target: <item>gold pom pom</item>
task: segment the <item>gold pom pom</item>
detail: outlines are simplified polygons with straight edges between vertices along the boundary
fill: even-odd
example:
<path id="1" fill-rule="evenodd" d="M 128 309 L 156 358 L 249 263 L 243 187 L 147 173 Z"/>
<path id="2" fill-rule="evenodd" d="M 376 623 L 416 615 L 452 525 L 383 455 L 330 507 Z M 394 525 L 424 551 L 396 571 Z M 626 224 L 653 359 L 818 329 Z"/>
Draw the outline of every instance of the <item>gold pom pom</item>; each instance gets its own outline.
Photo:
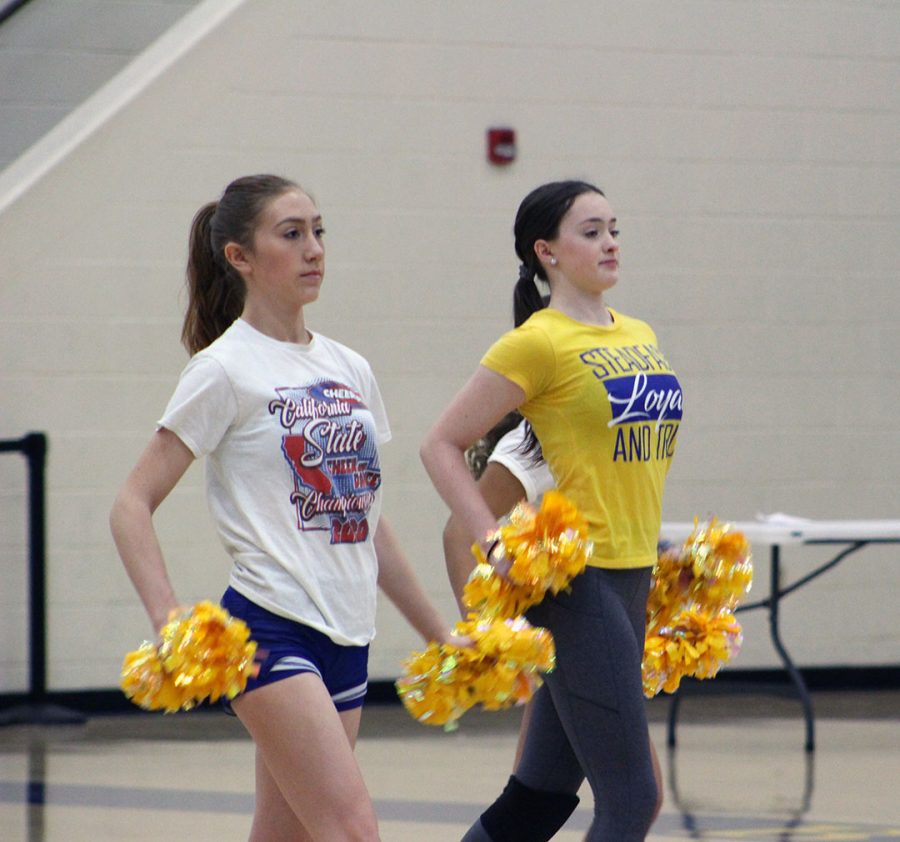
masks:
<path id="1" fill-rule="evenodd" d="M 674 692 L 683 677 L 710 678 L 739 651 L 742 640 L 742 628 L 732 613 L 749 591 L 752 583 L 752 560 L 749 542 L 743 534 L 713 518 L 702 524 L 695 520 L 694 529 L 680 550 L 665 550 L 658 558 L 647 606 L 647 625 L 643 665 L 644 692 L 649 698 L 661 691 Z"/>
<path id="2" fill-rule="evenodd" d="M 526 702 L 541 683 L 540 673 L 551 671 L 556 660 L 552 637 L 546 629 L 531 626 L 522 618 L 511 620 L 479 620 L 470 615 L 470 619 L 457 624 L 453 633 L 472 639 L 474 645 L 463 647 L 431 641 L 423 652 L 415 652 L 404 663 L 404 674 L 395 684 L 404 705 L 413 717 L 426 724 L 452 727 L 465 712 L 478 703 L 488 710 L 498 710 Z"/>
<path id="3" fill-rule="evenodd" d="M 479 544 L 473 545 L 472 550 L 479 563 L 463 591 L 463 601 L 466 606 L 485 616 L 506 618 L 518 616 L 530 607 L 540 602 L 548 591 L 554 594 L 567 587 L 571 579 L 583 571 L 592 552 L 592 546 L 587 539 L 587 524 L 575 506 L 559 491 L 551 490 L 544 494 L 539 509 L 525 502 L 518 504 L 491 538 L 498 538 L 511 565 L 505 578 L 488 563 Z"/>
<path id="4" fill-rule="evenodd" d="M 158 645 L 146 642 L 138 649 L 126 655 L 122 667 L 121 686 L 126 696 L 144 709 L 171 712 L 191 709 L 204 700 L 214 702 L 223 696 L 230 700 L 242 692 L 254 670 L 255 642 L 249 640 L 250 632 L 244 622 L 231 616 L 220 606 L 210 602 L 200 602 L 180 617 L 173 618 L 162 628 Z"/>
<path id="5" fill-rule="evenodd" d="M 404 662 L 404 673 L 395 685 L 407 710 L 420 722 L 453 728 L 460 717 L 476 703 L 492 711 L 528 701 L 542 681 L 541 674 L 552 670 L 556 659 L 552 636 L 547 629 L 533 627 L 520 615 L 543 599 L 546 592 L 556 593 L 568 586 L 572 578 L 582 572 L 593 549 L 587 539 L 587 525 L 576 508 L 562 494 L 551 490 L 544 495 L 539 509 L 523 502 L 514 509 L 492 538 L 498 538 L 511 564 L 507 576 L 501 576 L 486 560 L 479 544 L 472 546 L 478 563 L 464 589 L 463 603 L 473 610 L 466 621 L 458 623 L 453 633 L 473 640 L 473 646 L 465 647 L 431 642 L 423 652 L 417 652 Z"/>
<path id="6" fill-rule="evenodd" d="M 704 612 L 688 609 L 679 613 L 670 625 L 656 634 L 648 634 L 645 646 L 643 665 L 644 696 L 651 697 L 662 691 L 674 693 L 684 675 L 702 679 L 713 678 L 721 667 L 738 653 L 742 640 L 742 628 L 731 613 L 724 611 L 712 617 Z"/>

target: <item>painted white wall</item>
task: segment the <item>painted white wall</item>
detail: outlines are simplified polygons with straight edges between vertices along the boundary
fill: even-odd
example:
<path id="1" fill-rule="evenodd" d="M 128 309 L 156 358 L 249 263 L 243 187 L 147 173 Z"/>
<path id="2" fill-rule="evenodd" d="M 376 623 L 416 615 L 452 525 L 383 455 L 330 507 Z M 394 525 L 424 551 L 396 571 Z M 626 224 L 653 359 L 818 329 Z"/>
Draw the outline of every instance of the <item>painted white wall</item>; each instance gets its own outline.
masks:
<path id="1" fill-rule="evenodd" d="M 0 170 L 7 166 L 103 84 L 113 77 L 200 0 L 29 0 L 0 25 Z"/>
<path id="2" fill-rule="evenodd" d="M 113 495 L 153 430 L 186 357 L 179 345 L 187 232 L 194 211 L 237 175 L 270 170 L 296 178 L 316 196 L 326 219 L 329 255 L 325 290 L 309 314 L 311 326 L 365 353 L 381 381 L 395 436 L 383 452 L 387 508 L 428 588 L 452 617 L 439 541 L 446 512 L 419 464 L 418 445 L 429 424 L 469 374 L 489 342 L 510 324 L 511 289 L 517 273 L 510 228 L 518 200 L 540 181 L 583 176 L 604 187 L 622 222 L 623 267 L 613 306 L 651 321 L 686 390 L 686 414 L 665 508 L 666 519 L 683 520 L 711 512 L 736 521 L 774 510 L 818 518 L 898 518 L 900 356 L 898 255 L 898 7 L 880 2 L 711 0 L 547 3 L 270 0 L 210 2 L 191 11 L 178 26 L 0 177 L 0 439 L 43 429 L 50 438 L 48 469 L 49 685 L 54 690 L 114 687 L 124 652 L 140 643 L 150 629 L 107 535 L 107 514 Z M 900 663 L 895 601 L 900 581 L 897 550 L 869 549 L 785 603 L 784 636 L 800 665 Z M 0 457 L 0 693 L 26 687 L 24 468 L 14 456 Z M 158 527 L 182 601 L 219 597 L 229 568 L 206 514 L 200 468 L 194 468 L 157 515 Z M 393 678 L 417 639 L 385 604 L 371 663 L 372 678 Z M 516 127 L 520 158 L 506 169 L 485 162 L 485 130 L 494 124 Z M 742 668 L 775 664 L 762 615 L 747 614 Z M 822 553 L 807 549 L 786 552 L 787 578 L 800 576 Z"/>

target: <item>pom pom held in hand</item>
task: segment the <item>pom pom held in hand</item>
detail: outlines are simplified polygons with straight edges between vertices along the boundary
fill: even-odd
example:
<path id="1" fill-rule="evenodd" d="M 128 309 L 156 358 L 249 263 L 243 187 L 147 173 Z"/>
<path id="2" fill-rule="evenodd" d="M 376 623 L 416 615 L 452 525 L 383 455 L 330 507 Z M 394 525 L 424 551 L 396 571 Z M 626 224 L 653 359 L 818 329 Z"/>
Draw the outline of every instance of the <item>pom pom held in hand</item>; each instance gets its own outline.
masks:
<path id="1" fill-rule="evenodd" d="M 646 638 L 643 661 L 644 696 L 651 697 L 662 691 L 674 693 L 683 677 L 710 678 L 739 651 L 742 640 L 742 629 L 732 613 L 749 591 L 752 583 L 752 560 L 749 542 L 743 534 L 713 518 L 704 523 L 695 522 L 695 528 L 680 549 L 670 549 L 660 552 L 648 601 Z"/>
<path id="2" fill-rule="evenodd" d="M 474 645 L 465 647 L 431 641 L 423 652 L 414 652 L 404 665 L 404 675 L 395 683 L 402 702 L 412 716 L 425 724 L 451 726 L 470 708 L 479 703 L 487 710 L 499 710 L 527 701 L 541 682 L 539 673 L 550 671 L 554 666 L 555 653 L 552 636 L 546 629 L 531 626 L 522 617 L 508 620 L 484 620 L 472 619 L 458 623 L 454 633 L 470 638 Z"/>
<path id="3" fill-rule="evenodd" d="M 395 684 L 406 709 L 420 722 L 451 728 L 467 710 L 478 703 L 491 711 L 527 702 L 541 682 L 541 673 L 551 671 L 556 660 L 553 640 L 549 630 L 530 626 L 521 614 L 542 600 L 546 592 L 556 593 L 568 586 L 572 578 L 582 572 L 591 553 L 586 524 L 577 509 L 559 492 L 547 491 L 538 509 L 527 503 L 518 504 L 490 540 L 498 539 L 510 564 L 508 575 L 502 577 L 487 560 L 478 543 L 472 548 L 478 562 L 463 592 L 463 602 L 473 610 L 466 621 L 456 624 L 454 634 L 471 639 L 474 645 L 465 647 L 431 642 L 423 652 L 414 652 L 404 664 L 404 674 Z"/>
<path id="4" fill-rule="evenodd" d="M 125 694 L 136 704 L 146 709 L 170 712 L 189 709 L 206 700 L 213 702 L 224 696 L 230 700 L 242 692 L 255 668 L 254 657 L 256 646 L 245 623 L 239 619 L 231 617 L 225 609 L 211 602 L 200 602 L 183 615 L 172 618 L 162 629 L 158 645 L 146 642 L 138 649 L 127 654 L 122 667 L 121 686 Z"/>
<path id="5" fill-rule="evenodd" d="M 712 616 L 705 612 L 687 609 L 679 612 L 671 625 L 652 635 L 648 630 L 643 659 L 643 678 L 646 697 L 651 697 L 662 691 L 672 693 L 676 691 L 683 676 L 689 676 L 700 679 L 713 678 L 721 667 L 737 654 L 742 642 L 742 628 L 728 610 Z"/>
<path id="6" fill-rule="evenodd" d="M 582 572 L 592 552 L 592 546 L 587 539 L 587 524 L 577 509 L 561 492 L 551 490 L 544 494 L 539 509 L 525 502 L 516 505 L 491 539 L 498 539 L 510 564 L 507 577 L 500 576 L 486 560 L 479 544 L 475 544 L 472 549 L 479 563 L 466 585 L 463 594 L 463 603 L 483 616 L 506 618 L 516 617 L 542 600 L 546 592 L 555 594 L 567 587 L 572 578 Z"/>

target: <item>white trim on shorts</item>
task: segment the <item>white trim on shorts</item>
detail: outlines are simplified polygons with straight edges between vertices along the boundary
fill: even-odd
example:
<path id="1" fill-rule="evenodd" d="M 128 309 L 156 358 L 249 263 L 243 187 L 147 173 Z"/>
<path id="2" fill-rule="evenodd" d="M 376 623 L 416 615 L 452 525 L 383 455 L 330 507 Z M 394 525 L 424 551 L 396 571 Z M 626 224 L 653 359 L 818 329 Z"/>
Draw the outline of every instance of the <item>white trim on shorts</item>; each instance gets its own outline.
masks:
<path id="1" fill-rule="evenodd" d="M 367 689 L 367 680 L 356 686 L 332 695 L 332 701 L 336 704 L 352 701 L 365 696 Z"/>
<path id="2" fill-rule="evenodd" d="M 313 662 L 305 658 L 298 656 L 285 656 L 270 667 L 269 673 L 280 671 L 299 670 L 316 674 L 319 678 L 324 680 L 322 674 Z"/>
<path id="3" fill-rule="evenodd" d="M 298 670 L 315 674 L 324 681 L 323 676 L 314 663 L 307 659 L 299 656 L 285 656 L 277 661 L 269 670 L 269 674 L 279 671 Z M 365 696 L 367 691 L 368 682 L 367 680 L 353 687 L 330 696 L 331 700 L 336 705 L 356 700 Z"/>

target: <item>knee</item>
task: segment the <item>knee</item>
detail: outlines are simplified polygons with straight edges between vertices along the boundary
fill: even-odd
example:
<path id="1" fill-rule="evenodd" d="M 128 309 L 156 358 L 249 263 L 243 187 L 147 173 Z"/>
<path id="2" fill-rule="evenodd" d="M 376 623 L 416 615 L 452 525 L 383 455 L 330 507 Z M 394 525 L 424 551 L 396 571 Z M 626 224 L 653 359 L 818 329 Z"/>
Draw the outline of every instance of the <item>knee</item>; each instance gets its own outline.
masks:
<path id="1" fill-rule="evenodd" d="M 565 823 L 580 801 L 575 794 L 551 792 L 531 788 L 521 783 L 515 776 L 511 776 L 502 794 L 480 817 L 481 824 L 493 842 L 543 842 L 552 838 Z"/>
<path id="2" fill-rule="evenodd" d="M 629 806 L 626 813 L 620 813 L 619 819 L 628 830 L 635 834 L 634 838 L 643 839 L 657 817 L 661 806 L 661 790 L 655 776 L 644 776 L 641 780 L 635 781 L 626 802 Z"/>
<path id="3" fill-rule="evenodd" d="M 632 775 L 627 785 L 607 797 L 597 797 L 595 792 L 594 814 L 590 832 L 585 840 L 615 839 L 621 842 L 637 842 L 645 839 L 658 813 L 658 791 L 655 779 L 651 776 L 637 778 Z"/>
<path id="4" fill-rule="evenodd" d="M 339 812 L 333 812 L 329 809 L 323 809 L 315 814 L 304 816 L 303 825 L 306 832 L 300 837 L 304 840 L 314 839 L 341 840 L 341 842 L 380 842 L 377 818 L 370 804 L 359 804 L 355 805 L 345 804 Z M 281 835 L 272 838 L 283 839 Z"/>

